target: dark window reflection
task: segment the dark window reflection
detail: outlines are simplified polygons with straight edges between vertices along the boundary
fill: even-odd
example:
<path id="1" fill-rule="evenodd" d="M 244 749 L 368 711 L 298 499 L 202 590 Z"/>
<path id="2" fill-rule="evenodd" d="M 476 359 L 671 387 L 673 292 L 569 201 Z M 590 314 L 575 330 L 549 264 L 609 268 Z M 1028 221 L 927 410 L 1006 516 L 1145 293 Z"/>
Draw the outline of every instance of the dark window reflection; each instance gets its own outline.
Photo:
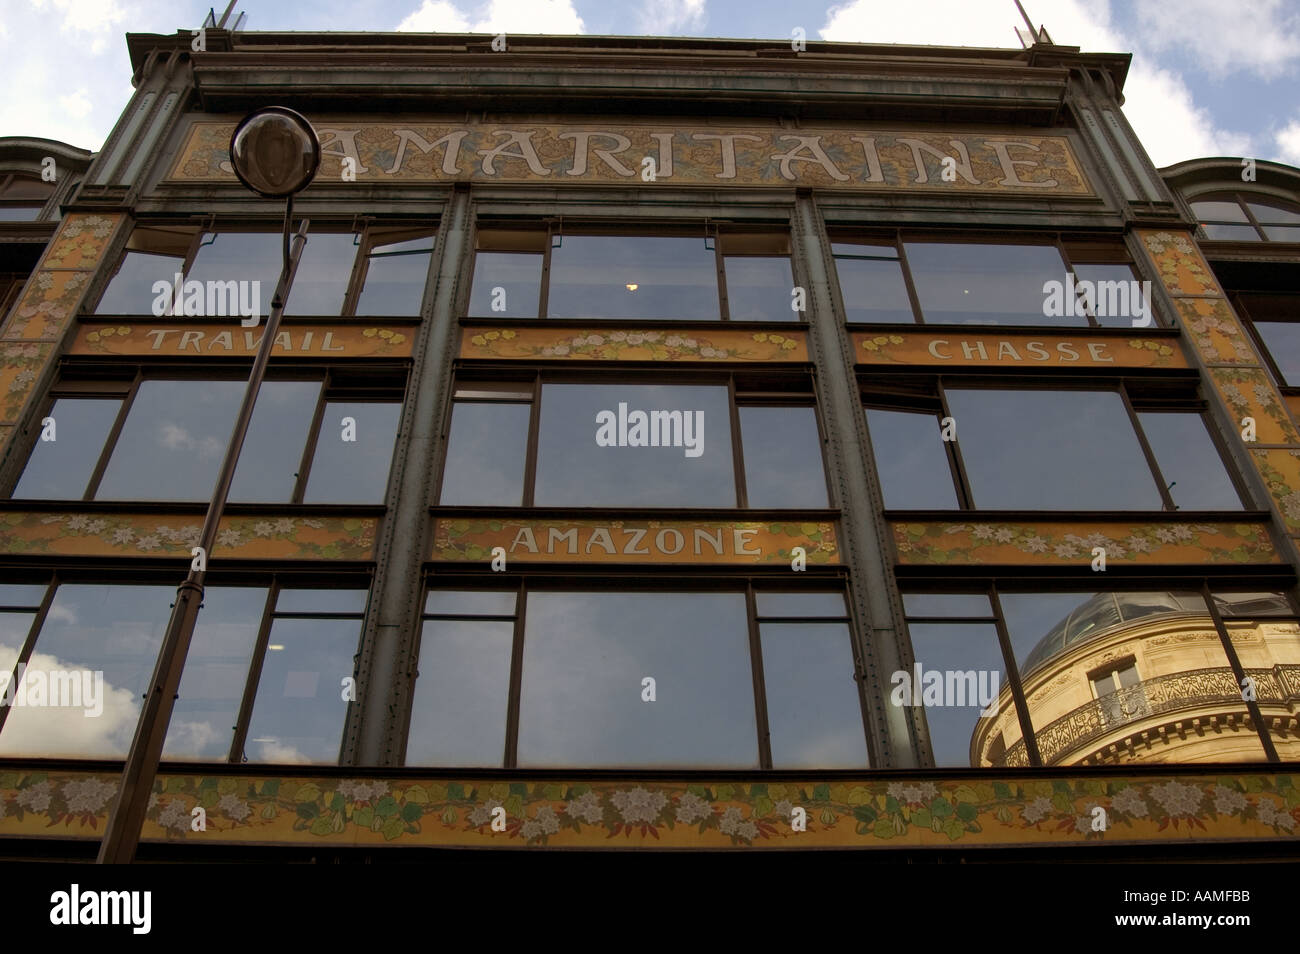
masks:
<path id="1" fill-rule="evenodd" d="M 440 500 L 443 505 L 517 506 L 522 503 L 524 468 L 531 408 L 528 404 L 456 402 L 453 408 Z"/>
<path id="2" fill-rule="evenodd" d="M 1161 413 L 1139 413 L 1140 423 L 1176 506 L 1186 510 L 1241 510 L 1242 504 L 1202 418 L 1198 413 Z"/>
<path id="3" fill-rule="evenodd" d="M 358 650 L 361 623 L 359 619 L 322 619 L 276 618 L 272 625 L 245 746 L 249 761 L 289 763 L 337 763 L 346 708 L 342 693 L 343 679 L 354 675 L 354 657 Z"/>
<path id="4" fill-rule="evenodd" d="M 543 258 L 541 253 L 519 253 L 478 251 L 475 258 L 474 273 L 468 315 L 480 317 L 534 318 L 538 317 Z M 495 292 L 496 287 L 502 289 L 503 294 L 499 297 Z"/>
<path id="5" fill-rule="evenodd" d="M 748 503 L 750 508 L 818 508 L 828 506 L 827 489 L 815 409 L 811 407 L 784 407 L 742 406 L 739 410 L 742 435 Z"/>
<path id="6" fill-rule="evenodd" d="M 847 623 L 790 623 L 763 623 L 760 632 L 773 768 L 864 768 L 868 761 L 849 633 Z"/>
<path id="7" fill-rule="evenodd" d="M 556 384 L 543 387 L 535 498 L 538 506 L 706 506 L 735 507 L 736 503 L 727 388 L 711 386 L 579 385 Z M 598 413 L 607 412 L 604 436 L 629 443 L 641 439 L 635 428 L 634 411 L 645 413 L 647 422 L 657 421 L 656 435 L 661 446 L 599 446 Z M 648 416 L 654 411 L 681 412 L 674 418 Z M 646 441 L 651 440 L 649 423 L 644 428 Z"/>
<path id="8" fill-rule="evenodd" d="M 81 706 L 14 706 L 0 734 L 0 754 L 11 755 L 124 758 L 135 730 L 141 699 L 147 688 L 175 594 L 175 586 L 122 586 L 62 584 L 55 595 L 26 671 L 75 673 L 81 685 Z"/>
<path id="9" fill-rule="evenodd" d="M 1163 503 L 1119 393 L 1105 391 L 982 390 L 951 389 L 947 392 L 950 410 L 956 422 L 958 441 L 975 505 L 981 509 L 1132 510 L 1161 510 Z"/>
<path id="10" fill-rule="evenodd" d="M 473 767 L 501 765 L 503 760 L 514 623 L 509 621 L 461 620 L 425 620 L 422 629 L 418 679 L 415 688 L 405 764 Z"/>
<path id="11" fill-rule="evenodd" d="M 925 322 L 933 324 L 1064 325 L 1087 325 L 1087 317 L 1077 316 L 1046 317 L 1044 285 L 1048 280 L 1066 284 L 1066 268 L 1055 246 L 908 242 L 905 247 L 908 263 Z"/>
<path id="12" fill-rule="evenodd" d="M 901 264 L 896 250 L 890 246 L 855 245 L 835 243 L 832 247 L 847 322 L 914 323 L 915 319 L 908 294 Z"/>
<path id="13" fill-rule="evenodd" d="M 95 309 L 95 315 L 153 315 L 153 303 L 158 296 L 153 290 L 154 282 L 165 281 L 170 289 L 174 289 L 175 275 L 183 270 L 184 257 L 128 250 Z M 164 299 L 164 303 L 170 305 L 175 295 L 169 291 Z"/>
<path id="14" fill-rule="evenodd" d="M 337 316 L 341 313 L 358 250 L 358 236 L 354 233 L 314 233 L 309 236 L 300 260 L 285 308 L 285 315 Z M 263 299 L 269 304 L 274 289 L 273 285 L 261 287 Z M 275 260 L 277 279 L 283 250 Z"/>
<path id="15" fill-rule="evenodd" d="M 957 509 L 958 503 L 938 416 L 928 412 L 883 410 L 874 408 L 866 410 L 869 435 L 886 507 L 890 509 Z"/>
<path id="16" fill-rule="evenodd" d="M 241 452 L 230 493 L 230 500 L 253 502 L 285 502 L 292 499 L 305 444 L 310 431 L 321 387 L 320 381 L 289 381 L 271 380 L 262 384 Z"/>
<path id="17" fill-rule="evenodd" d="M 1137 279 L 1132 268 L 1126 264 L 1077 264 L 1072 267 L 1079 282 L 1085 281 L 1093 283 L 1093 302 L 1092 313 L 1099 325 L 1106 327 L 1132 327 L 1134 318 L 1139 318 L 1137 307 L 1142 304 L 1140 296 L 1136 301 L 1132 296 L 1133 286 L 1128 284 Z M 1111 292 L 1114 287 L 1101 284 L 1122 282 L 1130 288 L 1128 292 Z M 1151 321 L 1155 321 L 1154 311 L 1151 312 Z M 1119 315 L 1112 312 L 1126 312 Z M 1145 307 L 1151 307 L 1148 301 Z M 1127 310 L 1123 305 L 1127 302 Z"/>
<path id="18" fill-rule="evenodd" d="M 321 428 L 303 502 L 314 503 L 383 503 L 386 492 L 389 470 L 401 407 L 398 403 L 330 401 L 325 405 Z M 345 417 L 355 420 L 355 440 L 345 440 Z"/>
<path id="19" fill-rule="evenodd" d="M 804 315 L 792 309 L 793 277 L 789 258 L 785 256 L 726 256 L 724 260 L 729 314 L 731 321 L 789 321 L 801 319 Z"/>
<path id="20" fill-rule="evenodd" d="M 645 318 L 699 320 L 720 318 L 715 254 L 702 237 L 564 235 L 560 245 L 552 249 L 548 299 L 548 316 L 571 318 Z"/>
<path id="21" fill-rule="evenodd" d="M 429 236 L 400 242 L 374 246 L 368 257 L 368 266 L 363 286 L 355 311 L 356 316 L 413 316 L 419 314 L 429 269 L 434 239 Z"/>
<path id="22" fill-rule="evenodd" d="M 118 399 L 79 399 L 61 398 L 55 402 L 48 415 L 55 420 L 54 441 L 45 441 L 38 438 L 13 494 L 13 498 L 78 500 L 82 498 L 121 405 Z"/>
<path id="23" fill-rule="evenodd" d="M 205 283 L 209 281 L 260 281 L 260 315 L 265 316 L 269 314 L 271 300 L 281 269 L 283 255 L 281 234 L 274 232 L 222 232 L 204 234 L 186 279 Z M 295 303 L 292 292 L 286 311 Z M 317 238 L 313 237 L 308 243 L 308 250 Z"/>
<path id="24" fill-rule="evenodd" d="M 995 702 L 1004 740 L 1008 731 L 1018 740 L 1018 727 L 1008 701 L 1004 710 L 999 699 L 1000 689 L 1007 680 L 994 624 L 974 623 L 912 623 L 908 624 L 915 664 L 905 680 L 895 678 L 891 700 L 906 706 L 918 700 L 923 706 L 936 764 L 940 767 L 966 767 L 980 764 L 981 753 L 972 754 L 972 740 L 982 721 L 988 723 L 982 712 L 987 705 L 992 718 Z M 927 673 L 937 674 L 928 681 L 937 687 L 926 702 Z M 916 685 L 916 666 L 920 669 L 921 681 Z"/>
<path id="25" fill-rule="evenodd" d="M 843 592 L 818 592 L 814 591 L 790 592 L 757 591 L 756 596 L 756 609 L 758 617 L 780 617 L 799 618 L 822 617 L 844 617 L 847 613 Z"/>
<path id="26" fill-rule="evenodd" d="M 244 380 L 147 380 L 140 384 L 96 495 L 97 499 L 140 500 L 203 500 L 211 496 L 245 387 Z"/>
<path id="27" fill-rule="evenodd" d="M 759 765 L 744 594 L 672 593 L 540 593 L 530 594 L 526 623 L 518 759 L 521 766 L 587 766 L 753 768 Z M 642 702 L 643 679 L 655 679 L 656 702 Z"/>
<path id="28" fill-rule="evenodd" d="M 165 758 L 222 761 L 228 757 L 266 599 L 265 588 L 207 586 L 188 654 L 163 753 Z"/>
<path id="29" fill-rule="evenodd" d="M 1254 321 L 1254 326 L 1265 345 L 1283 379 L 1283 384 L 1289 386 L 1300 386 L 1300 322 L 1286 322 Z"/>

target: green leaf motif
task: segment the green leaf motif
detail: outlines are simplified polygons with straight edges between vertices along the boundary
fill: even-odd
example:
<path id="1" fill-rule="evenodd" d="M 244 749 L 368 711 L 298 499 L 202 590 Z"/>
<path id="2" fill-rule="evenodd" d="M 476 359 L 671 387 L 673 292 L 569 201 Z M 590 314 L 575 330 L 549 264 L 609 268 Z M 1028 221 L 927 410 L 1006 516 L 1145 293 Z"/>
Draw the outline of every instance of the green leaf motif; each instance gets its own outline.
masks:
<path id="1" fill-rule="evenodd" d="M 415 822 L 422 816 L 423 810 L 421 804 L 412 802 L 408 802 L 401 808 L 401 817 L 404 822 Z"/>
<path id="2" fill-rule="evenodd" d="M 386 795 L 377 802 L 374 808 L 375 815 L 379 818 L 388 818 L 395 815 L 398 810 L 397 802 L 392 796 Z"/>
<path id="3" fill-rule="evenodd" d="M 388 819 L 383 825 L 381 830 L 386 840 L 393 840 L 399 837 L 406 829 L 406 825 L 400 817 L 395 816 Z"/>

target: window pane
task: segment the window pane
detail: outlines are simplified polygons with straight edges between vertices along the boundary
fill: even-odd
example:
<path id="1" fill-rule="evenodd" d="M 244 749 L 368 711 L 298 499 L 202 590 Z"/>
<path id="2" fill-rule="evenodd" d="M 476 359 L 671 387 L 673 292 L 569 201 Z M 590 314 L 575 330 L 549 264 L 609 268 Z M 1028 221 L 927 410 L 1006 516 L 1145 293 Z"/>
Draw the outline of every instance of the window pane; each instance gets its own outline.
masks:
<path id="1" fill-rule="evenodd" d="M 44 204 L 29 206 L 14 206 L 10 205 L 0 206 L 0 221 L 33 221 L 37 219 Z"/>
<path id="2" fill-rule="evenodd" d="M 268 591 L 259 587 L 209 587 L 205 591 L 202 610 L 199 614 L 164 747 L 164 757 L 171 759 L 227 760 Z"/>
<path id="3" fill-rule="evenodd" d="M 528 600 L 518 752 L 520 766 L 600 766 L 752 768 L 759 764 L 744 594 L 658 593 L 532 593 Z M 655 679 L 656 702 L 642 702 L 644 678 Z"/>
<path id="4" fill-rule="evenodd" d="M 1170 483 L 1169 491 L 1177 508 L 1187 510 L 1240 510 L 1242 504 L 1202 418 L 1199 413 L 1140 413 L 1138 417 L 1165 481 Z"/>
<path id="5" fill-rule="evenodd" d="M 434 239 L 430 236 L 391 244 L 375 246 L 370 255 L 365 282 L 354 313 L 358 316 L 413 316 L 419 314 L 429 269 Z"/>
<path id="6" fill-rule="evenodd" d="M 1217 592 L 1213 594 L 1216 605 L 1221 616 L 1226 617 L 1258 616 L 1262 617 L 1295 615 L 1295 611 L 1284 593 L 1279 591 L 1271 592 Z"/>
<path id="7" fill-rule="evenodd" d="M 14 666 L 18 659 L 22 648 L 36 615 L 35 611 L 24 611 L 2 610 L 0 614 L 0 697 L 9 683 Z"/>
<path id="8" fill-rule="evenodd" d="M 746 406 L 739 409 L 748 501 L 750 508 L 819 508 L 828 506 L 827 489 L 815 408 L 809 407 L 774 407 Z"/>
<path id="9" fill-rule="evenodd" d="M 958 504 L 947 453 L 944 448 L 937 416 L 931 413 L 868 409 L 866 413 L 870 438 L 886 508 L 891 509 L 956 509 Z"/>
<path id="10" fill-rule="evenodd" d="M 1283 383 L 1289 386 L 1300 386 L 1300 322 L 1275 322 L 1255 321 L 1254 326 L 1264 342 L 1267 349 L 1283 378 Z"/>
<path id="11" fill-rule="evenodd" d="M 304 499 L 308 503 L 382 503 L 385 497 L 390 466 L 401 406 L 392 402 L 327 402 Z M 355 440 L 343 440 L 343 418 L 352 418 L 355 422 Z"/>
<path id="12" fill-rule="evenodd" d="M 271 300 L 280 274 L 282 262 L 282 235 L 277 232 L 226 232 L 204 234 L 185 282 L 196 280 L 203 283 L 210 281 L 259 281 L 260 315 L 265 316 L 269 314 Z M 291 310 L 299 282 L 295 278 L 295 285 L 289 297 Z M 308 242 L 308 249 L 318 239 L 314 237 Z"/>
<path id="13" fill-rule="evenodd" d="M 1161 510 L 1162 501 L 1119 394 L 1107 391 L 983 390 L 951 389 L 947 391 L 950 410 L 955 419 L 960 449 L 976 506 L 983 509 L 1132 510 Z"/>
<path id="14" fill-rule="evenodd" d="M 838 276 L 847 322 L 887 322 L 914 323 L 915 319 L 908 295 L 901 264 L 894 249 L 890 247 L 842 245 L 834 244 L 835 268 Z"/>
<path id="15" fill-rule="evenodd" d="M 991 617 L 993 613 L 988 597 L 983 594 L 953 594 L 905 593 L 902 596 L 905 614 L 910 617 Z"/>
<path id="16" fill-rule="evenodd" d="M 210 497 L 228 444 L 245 387 L 244 380 L 148 380 L 141 383 L 96 494 L 96 499 L 141 500 L 202 500 Z"/>
<path id="17" fill-rule="evenodd" d="M 1202 598 L 1194 592 L 1106 592 L 1094 594 L 1000 594 L 1006 625 L 1018 660 L 1038 747 L 1045 764 L 1089 764 L 1140 761 L 1191 763 L 1263 759 L 1264 755 L 1221 641 Z M 1107 691 L 1096 698 L 1090 681 L 1106 672 Z M 1135 671 L 1115 678 L 1117 666 Z"/>
<path id="18" fill-rule="evenodd" d="M 469 316 L 488 317 L 534 318 L 538 317 L 543 255 L 535 253 L 511 253 L 478 251 L 475 258 L 474 275 L 468 312 Z M 502 288 L 504 298 L 495 297 L 495 288 Z M 493 307 L 494 301 L 500 310 Z"/>
<path id="19" fill-rule="evenodd" d="M 441 505 L 466 505 L 517 506 L 522 503 L 525 461 L 531 408 L 529 404 L 483 403 L 456 402 L 453 406 L 451 426 L 440 498 Z"/>
<path id="20" fill-rule="evenodd" d="M 1195 216 L 1201 221 L 1248 222 L 1248 218 L 1236 200 L 1207 200 L 1203 201 L 1190 202 L 1190 206 Z"/>
<path id="21" fill-rule="evenodd" d="M 510 622 L 475 622 L 440 620 L 424 622 L 419 659 L 419 677 L 415 686 L 405 765 L 472 766 L 500 766 L 503 760 L 514 624 Z"/>
<path id="22" fill-rule="evenodd" d="M 18 607 L 38 607 L 43 600 L 45 592 L 47 588 L 45 584 L 0 584 L 0 606 L 13 608 Z"/>
<path id="23" fill-rule="evenodd" d="M 843 592 L 774 592 L 760 591 L 755 594 L 757 614 L 761 617 L 786 617 L 793 618 L 846 616 L 847 612 Z"/>
<path id="24" fill-rule="evenodd" d="M 848 627 L 844 624 L 790 624 L 764 623 L 760 632 L 773 768 L 824 769 L 866 767 L 868 759 Z"/>
<path id="25" fill-rule="evenodd" d="M 909 706 L 918 701 L 923 707 L 937 767 L 968 767 L 1006 764 L 1001 754 L 1021 738 L 1011 699 L 1000 700 L 1000 687 L 1007 682 L 994 624 L 960 624 L 908 623 L 915 664 L 912 672 L 897 674 L 892 680 L 891 702 Z M 921 678 L 920 685 L 913 685 L 919 667 Z M 981 742 L 972 758 L 972 744 Z M 990 716 L 981 715 L 986 706 L 990 709 Z"/>
<path id="26" fill-rule="evenodd" d="M 292 498 L 305 444 L 310 430 L 321 386 L 319 381 L 294 381 L 272 380 L 262 384 L 241 452 L 230 493 L 230 500 L 244 502 L 286 502 Z"/>
<path id="27" fill-rule="evenodd" d="M 1292 208 L 1268 203 L 1258 200 L 1247 200 L 1247 204 L 1261 224 L 1268 223 L 1300 223 L 1300 211 Z"/>
<path id="28" fill-rule="evenodd" d="M 305 588 L 301 589 L 283 589 L 279 591 L 275 607 L 276 613 L 347 613 L 359 615 L 365 611 L 368 594 L 366 589 Z"/>
<path id="29" fill-rule="evenodd" d="M 704 237 L 624 236 L 598 236 L 564 235 L 560 246 L 552 249 L 548 306 L 548 316 L 571 318 L 645 318 L 699 320 L 720 318 L 715 252 L 706 246 Z"/>
<path id="30" fill-rule="evenodd" d="M 1267 226 L 1263 226 L 1263 230 L 1268 239 L 1272 241 L 1296 243 L 1294 242 L 1300 242 L 1300 227 Z"/>
<path id="31" fill-rule="evenodd" d="M 1099 324 L 1106 327 L 1132 327 L 1133 320 L 1140 317 L 1138 309 L 1142 308 L 1155 320 L 1149 301 L 1143 302 L 1139 293 L 1137 298 L 1133 298 L 1134 290 L 1142 287 L 1128 284 L 1136 280 L 1135 272 L 1128 264 L 1081 264 L 1074 266 L 1077 282 L 1093 282 L 1093 313 Z M 1119 289 L 1127 286 L 1128 292 Z M 1106 283 L 1121 283 L 1125 286 Z"/>
<path id="32" fill-rule="evenodd" d="M 121 405 L 121 400 L 69 399 L 56 400 L 49 414 L 55 421 L 54 441 L 37 440 L 30 457 L 13 493 L 13 498 L 81 500 Z"/>
<path id="33" fill-rule="evenodd" d="M 726 256 L 724 260 L 727 288 L 729 316 L 732 321 L 798 321 L 803 315 L 791 309 L 793 278 L 789 257 L 781 256 L 761 257 L 741 256 Z"/>
<path id="34" fill-rule="evenodd" d="M 1207 224 L 1201 223 L 1209 240 L 1256 241 L 1260 238 L 1258 233 L 1253 226 L 1248 226 Z"/>
<path id="35" fill-rule="evenodd" d="M 141 698 L 146 691 L 175 595 L 175 586 L 120 586 L 63 584 L 56 593 L 25 674 L 28 686 L 39 673 L 48 687 L 58 682 L 62 701 L 81 705 L 14 706 L 0 734 L 0 754 L 116 758 L 125 757 L 136 727 Z M 55 701 L 51 687 L 45 701 Z"/>
<path id="36" fill-rule="evenodd" d="M 340 315 L 358 250 L 359 237 L 353 233 L 315 233 L 309 235 L 300 260 L 285 308 L 285 315 L 335 316 Z M 263 299 L 268 301 L 275 290 L 273 285 L 262 285 Z"/>
<path id="37" fill-rule="evenodd" d="M 153 254 L 139 251 L 126 251 L 117 271 L 110 281 L 94 312 L 99 315 L 153 315 L 153 301 L 158 297 L 152 290 L 155 282 L 165 281 L 169 289 L 174 288 L 175 274 L 182 272 L 184 257 Z M 163 303 L 170 303 L 173 294 L 169 290 Z"/>
<path id="38" fill-rule="evenodd" d="M 535 497 L 538 506 L 736 506 L 728 395 L 725 387 L 693 386 L 547 385 L 543 388 Z M 651 412 L 681 412 L 671 418 Z"/>
<path id="39" fill-rule="evenodd" d="M 512 590 L 508 591 L 476 590 L 446 590 L 437 589 L 429 591 L 424 612 L 431 615 L 483 616 L 513 616 L 515 612 L 516 592 Z"/>
<path id="40" fill-rule="evenodd" d="M 906 253 L 924 320 L 929 323 L 975 323 L 1008 325 L 1087 324 L 1086 318 L 1079 316 L 1046 317 L 1043 286 L 1048 281 L 1066 282 L 1066 269 L 1056 247 L 1041 245 L 1008 245 L 953 243 L 910 243 L 906 244 Z"/>
<path id="41" fill-rule="evenodd" d="M 347 703 L 342 700 L 341 680 L 352 675 L 359 641 L 361 622 L 355 619 L 288 619 L 276 619 L 271 629 L 268 648 L 259 681 L 245 749 L 249 761 L 295 763 L 309 762 L 337 763 Z"/>
<path id="42" fill-rule="evenodd" d="M 1292 726 L 1294 690 L 1294 675 L 1300 667 L 1300 626 L 1293 622 L 1269 621 L 1265 619 L 1224 620 L 1234 649 L 1246 674 L 1254 683 L 1256 700 L 1280 760 L 1294 764 L 1300 760 L 1300 743 Z M 1262 757 L 1254 747 L 1246 749 L 1244 759 L 1257 760 Z M 1225 753 L 1221 758 L 1225 760 L 1231 757 Z"/>

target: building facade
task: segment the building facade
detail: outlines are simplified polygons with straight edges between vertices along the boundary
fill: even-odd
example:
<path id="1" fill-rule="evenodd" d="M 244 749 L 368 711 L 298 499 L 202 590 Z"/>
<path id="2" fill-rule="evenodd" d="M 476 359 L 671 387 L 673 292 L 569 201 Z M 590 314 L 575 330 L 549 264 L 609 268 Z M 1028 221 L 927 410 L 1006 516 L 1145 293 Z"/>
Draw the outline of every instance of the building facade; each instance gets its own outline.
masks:
<path id="1" fill-rule="evenodd" d="M 324 147 L 320 173 L 294 206 L 311 228 L 233 485 L 142 839 L 149 857 L 197 861 L 218 854 L 391 857 L 396 848 L 854 849 L 923 854 L 1041 850 L 1249 856 L 1290 851 L 1300 810 L 1297 779 L 1300 339 L 1300 169 L 1221 158 L 1156 170 L 1120 110 L 1129 57 L 1046 44 L 1003 50 L 675 39 L 480 36 L 233 33 L 209 28 L 199 52 L 190 33 L 128 36 L 137 91 L 107 142 L 45 213 L 48 245 L 15 287 L 1 327 L 0 666 L 12 670 L 0 728 L 0 834 L 10 855 L 93 856 L 236 412 L 279 269 L 281 208 L 239 185 L 226 152 L 234 125 L 256 107 L 285 104 L 310 118 Z"/>

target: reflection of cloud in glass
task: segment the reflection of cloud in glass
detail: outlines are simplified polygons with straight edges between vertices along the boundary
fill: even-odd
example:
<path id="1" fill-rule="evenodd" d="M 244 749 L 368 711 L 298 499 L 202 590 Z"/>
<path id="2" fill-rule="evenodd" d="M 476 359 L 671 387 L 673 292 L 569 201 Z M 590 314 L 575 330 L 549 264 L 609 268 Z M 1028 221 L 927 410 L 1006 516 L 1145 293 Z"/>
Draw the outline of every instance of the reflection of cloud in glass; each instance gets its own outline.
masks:
<path id="1" fill-rule="evenodd" d="M 503 757 L 514 623 L 501 621 L 429 620 L 423 625 L 418 672 L 405 763 L 409 765 L 476 766 L 500 766 Z"/>

